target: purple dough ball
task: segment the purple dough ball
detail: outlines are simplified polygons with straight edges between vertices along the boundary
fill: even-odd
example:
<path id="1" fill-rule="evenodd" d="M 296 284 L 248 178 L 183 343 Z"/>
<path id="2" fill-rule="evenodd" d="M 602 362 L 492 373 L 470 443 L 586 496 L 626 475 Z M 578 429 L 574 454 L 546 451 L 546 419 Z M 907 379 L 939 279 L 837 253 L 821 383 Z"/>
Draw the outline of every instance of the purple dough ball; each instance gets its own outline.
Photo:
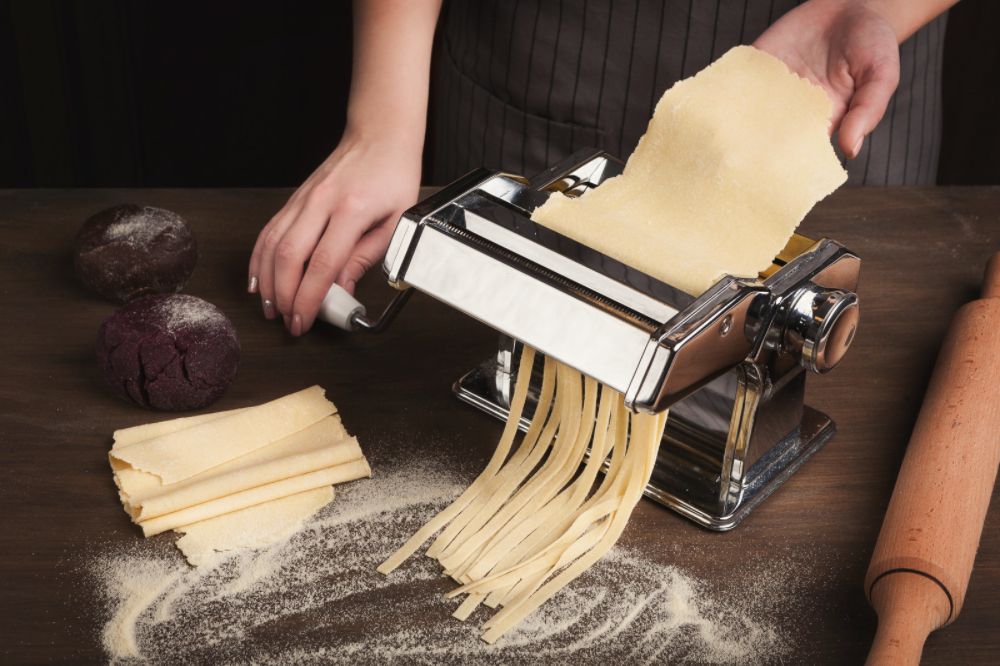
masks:
<path id="1" fill-rule="evenodd" d="M 206 406 L 220 397 L 235 377 L 239 364 L 240 346 L 233 324 L 217 307 L 197 297 L 179 294 L 163 295 L 159 294 L 142 297 L 128 303 L 104 321 L 100 328 L 97 343 L 97 354 L 106 382 L 117 396 L 144 407 L 168 411 L 190 410 Z"/>
<path id="2" fill-rule="evenodd" d="M 98 212 L 85 221 L 76 239 L 74 262 L 77 275 L 87 287 L 107 298 L 121 302 L 125 302 L 142 295 L 154 293 L 174 293 L 181 290 L 193 272 L 197 258 L 197 250 L 194 238 L 186 222 L 176 213 L 155 207 L 124 204 Z"/>

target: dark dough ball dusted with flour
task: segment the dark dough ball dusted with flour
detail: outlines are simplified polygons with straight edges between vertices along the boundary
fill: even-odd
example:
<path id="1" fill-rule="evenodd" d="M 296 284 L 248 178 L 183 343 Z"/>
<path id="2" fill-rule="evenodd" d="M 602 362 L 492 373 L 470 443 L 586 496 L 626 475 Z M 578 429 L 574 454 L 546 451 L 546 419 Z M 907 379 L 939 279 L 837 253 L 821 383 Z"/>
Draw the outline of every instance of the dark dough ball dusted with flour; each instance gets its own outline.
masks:
<path id="1" fill-rule="evenodd" d="M 98 334 L 97 354 L 106 382 L 118 396 L 145 407 L 169 411 L 196 409 L 210 404 L 222 395 L 235 376 L 238 368 L 240 348 L 234 325 L 217 307 L 199 298 L 188 295 L 147 295 L 128 303 L 103 322 Z"/>
<path id="2" fill-rule="evenodd" d="M 186 222 L 177 214 L 161 208 L 131 204 L 124 204 L 98 212 L 85 221 L 77 237 L 74 258 L 77 275 L 86 286 L 109 299 L 126 302 L 138 296 L 153 293 L 173 293 L 181 290 L 193 271 L 197 258 L 197 250 L 194 238 Z"/>

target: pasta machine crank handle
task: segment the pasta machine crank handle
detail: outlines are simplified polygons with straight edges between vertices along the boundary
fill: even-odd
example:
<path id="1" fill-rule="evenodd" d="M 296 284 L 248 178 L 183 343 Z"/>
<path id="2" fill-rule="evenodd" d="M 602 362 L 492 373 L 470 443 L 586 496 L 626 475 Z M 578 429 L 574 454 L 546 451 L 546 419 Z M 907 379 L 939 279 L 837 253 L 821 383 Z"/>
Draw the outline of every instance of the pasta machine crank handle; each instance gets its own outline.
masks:
<path id="1" fill-rule="evenodd" d="M 321 319 L 348 332 L 361 330 L 372 333 L 379 333 L 385 330 L 412 295 L 412 288 L 407 287 L 398 292 L 377 319 L 372 319 L 367 316 L 366 307 L 352 295 L 337 284 L 333 284 L 324 298 L 318 316 Z"/>

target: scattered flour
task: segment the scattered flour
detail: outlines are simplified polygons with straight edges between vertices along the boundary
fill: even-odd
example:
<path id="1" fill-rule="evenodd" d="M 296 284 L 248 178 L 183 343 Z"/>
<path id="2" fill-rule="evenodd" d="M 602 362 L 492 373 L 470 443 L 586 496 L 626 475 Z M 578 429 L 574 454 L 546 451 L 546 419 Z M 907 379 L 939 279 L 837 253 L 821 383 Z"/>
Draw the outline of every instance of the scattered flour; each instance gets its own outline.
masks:
<path id="1" fill-rule="evenodd" d="M 743 588 L 720 593 L 673 566 L 657 563 L 621 545 L 494 646 L 486 645 L 477 636 L 490 611 L 480 608 L 465 624 L 449 616 L 459 602 L 441 597 L 454 586 L 441 577 L 435 560 L 418 555 L 388 577 L 377 573 L 374 567 L 468 484 L 446 460 L 377 469 L 375 478 L 338 486 L 337 498 L 289 540 L 259 551 L 222 555 L 208 565 L 192 570 L 163 540 L 138 543 L 122 552 L 103 553 L 92 558 L 89 572 L 104 594 L 108 616 L 102 640 L 112 662 L 192 663 L 402 663 L 407 664 L 564 663 L 577 662 L 750 664 L 782 662 L 796 647 L 756 607 Z M 752 596 L 763 595 L 768 603 L 779 603 L 774 591 L 793 575 L 776 569 L 771 591 L 759 580 Z"/>
<path id="2" fill-rule="evenodd" d="M 176 562 L 156 560 L 144 560 L 142 566 L 133 568 L 127 559 L 116 562 L 108 562 L 104 571 L 105 579 L 109 584 L 107 593 L 118 602 L 113 618 L 105 626 L 103 640 L 105 646 L 114 649 L 109 651 L 116 657 L 127 658 L 140 656 L 136 633 L 138 618 L 164 594 L 169 594 L 183 574 L 176 566 Z"/>
<path id="3" fill-rule="evenodd" d="M 214 305 L 200 298 L 191 295 L 177 294 L 163 300 L 160 306 L 168 330 L 172 332 L 182 329 L 198 328 L 203 329 L 225 326 L 229 323 L 225 315 Z"/>
<path id="4" fill-rule="evenodd" d="M 144 205 L 138 213 L 134 206 L 118 211 L 114 221 L 105 229 L 104 236 L 108 241 L 123 243 L 137 247 L 147 245 L 161 234 L 176 235 L 184 223 L 178 215 L 164 209 Z"/>

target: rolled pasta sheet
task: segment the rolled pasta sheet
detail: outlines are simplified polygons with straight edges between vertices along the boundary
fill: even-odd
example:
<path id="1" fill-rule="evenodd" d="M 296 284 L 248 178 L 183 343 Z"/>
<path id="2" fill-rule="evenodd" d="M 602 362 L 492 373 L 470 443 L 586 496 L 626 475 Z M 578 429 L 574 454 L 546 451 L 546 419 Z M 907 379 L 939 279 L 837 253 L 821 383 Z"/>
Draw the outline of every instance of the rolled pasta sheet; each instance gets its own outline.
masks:
<path id="1" fill-rule="evenodd" d="M 322 387 L 315 386 L 244 411 L 226 413 L 219 418 L 199 421 L 182 429 L 168 432 L 155 437 L 112 449 L 110 456 L 113 464 L 117 461 L 137 470 L 156 475 L 163 484 L 172 484 L 249 453 L 297 432 L 336 412 L 335 405 L 325 398 Z"/>
<path id="2" fill-rule="evenodd" d="M 324 398 L 321 387 L 314 387 L 259 406 L 175 419 L 116 431 L 110 461 L 123 506 L 147 537 L 172 529 L 185 533 L 176 543 L 192 565 L 205 564 L 217 553 L 242 548 L 260 548 L 292 535 L 302 523 L 333 498 L 332 485 L 372 474 L 356 439 L 347 433 L 333 404 Z M 168 484 L 162 478 L 165 471 L 185 470 L 183 478 Z M 238 440 L 253 431 L 250 439 Z M 218 440 L 213 437 L 238 438 Z"/>
<path id="3" fill-rule="evenodd" d="M 254 487 L 362 458 L 363 454 L 356 438 L 348 437 L 338 417 L 330 416 L 306 429 L 246 455 L 213 468 L 175 484 L 163 485 L 156 478 L 156 484 L 149 484 L 146 473 L 126 470 L 119 473 L 119 486 L 127 498 L 126 509 L 138 523 L 168 513 Z M 140 484 L 137 475 L 144 475 Z"/>
<path id="4" fill-rule="evenodd" d="M 371 470 L 366 460 L 362 459 L 292 477 L 268 484 L 252 488 L 147 520 L 139 523 L 145 536 L 152 536 L 173 529 L 195 523 L 277 499 L 328 485 L 332 485 L 371 476 Z"/>

